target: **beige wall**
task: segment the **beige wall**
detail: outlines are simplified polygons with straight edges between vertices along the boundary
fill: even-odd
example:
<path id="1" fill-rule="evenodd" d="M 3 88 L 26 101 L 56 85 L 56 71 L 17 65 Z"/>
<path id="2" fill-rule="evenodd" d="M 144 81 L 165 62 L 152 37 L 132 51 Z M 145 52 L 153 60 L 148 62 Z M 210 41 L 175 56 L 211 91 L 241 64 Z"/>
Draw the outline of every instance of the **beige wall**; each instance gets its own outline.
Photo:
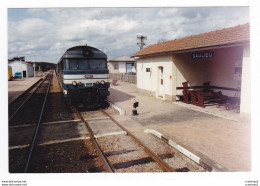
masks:
<path id="1" fill-rule="evenodd" d="M 126 62 L 118 62 L 119 72 L 120 73 L 126 73 Z"/>
<path id="2" fill-rule="evenodd" d="M 210 81 L 212 86 L 216 86 L 233 88 L 237 88 L 241 86 L 241 77 L 238 76 L 238 74 L 235 74 L 235 67 L 242 67 L 243 53 L 243 48 L 239 47 L 230 48 L 214 49 L 214 58 L 198 59 L 192 59 L 192 52 L 188 53 L 176 54 L 173 56 L 173 60 L 177 68 L 177 86 L 182 86 L 182 82 L 189 81 L 191 86 L 197 86 L 201 85 L 205 82 Z M 222 90 L 225 95 L 233 96 L 235 92 Z"/>
<path id="3" fill-rule="evenodd" d="M 152 95 L 156 94 L 154 95 L 157 97 L 162 96 L 163 101 L 164 100 L 171 100 L 172 98 L 173 92 L 175 92 L 175 87 L 172 86 L 176 83 L 173 83 L 173 67 L 172 56 L 168 55 L 163 55 L 165 56 L 158 56 L 146 58 L 142 58 L 137 60 L 137 88 L 144 90 L 147 94 L 148 92 Z M 158 67 L 163 67 L 163 87 L 160 87 L 160 76 L 159 78 L 160 72 L 160 68 Z M 146 68 L 151 68 L 150 72 L 146 72 Z"/>
<path id="4" fill-rule="evenodd" d="M 116 71 L 114 68 L 114 64 L 118 64 L 118 68 L 119 66 L 118 62 L 108 62 L 108 65 L 109 73 L 119 73 L 119 67 Z"/>
<path id="5" fill-rule="evenodd" d="M 108 62 L 108 68 L 110 73 L 126 73 L 127 70 L 126 67 L 127 62 Z M 136 72 L 135 67 L 136 66 L 132 66 L 132 72 Z M 118 65 L 118 69 L 116 70 L 114 69 L 114 65 L 116 64 Z"/>

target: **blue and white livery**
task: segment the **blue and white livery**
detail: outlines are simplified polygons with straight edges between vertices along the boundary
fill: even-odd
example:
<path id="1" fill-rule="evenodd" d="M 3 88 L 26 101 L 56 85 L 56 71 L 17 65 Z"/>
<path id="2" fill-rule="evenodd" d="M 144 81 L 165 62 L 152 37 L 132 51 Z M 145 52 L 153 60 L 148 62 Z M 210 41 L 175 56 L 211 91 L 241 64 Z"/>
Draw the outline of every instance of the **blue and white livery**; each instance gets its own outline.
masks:
<path id="1" fill-rule="evenodd" d="M 56 72 L 59 82 L 64 94 L 64 96 L 69 102 L 80 103 L 84 103 L 84 105 L 100 105 L 110 94 L 109 90 L 110 84 L 108 79 L 109 77 L 109 72 L 107 66 L 107 57 L 105 53 L 93 47 L 89 46 L 74 46 L 76 47 L 69 48 L 64 54 L 59 61 L 57 65 Z"/>

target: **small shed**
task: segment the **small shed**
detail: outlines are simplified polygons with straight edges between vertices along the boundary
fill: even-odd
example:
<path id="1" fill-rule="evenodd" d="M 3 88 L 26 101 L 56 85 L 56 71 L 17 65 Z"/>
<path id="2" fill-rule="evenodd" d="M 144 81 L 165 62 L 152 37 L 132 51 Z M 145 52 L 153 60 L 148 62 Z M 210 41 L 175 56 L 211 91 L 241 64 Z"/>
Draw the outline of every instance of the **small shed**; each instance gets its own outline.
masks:
<path id="1" fill-rule="evenodd" d="M 131 58 L 127 56 L 121 56 L 119 57 L 108 59 L 108 68 L 110 73 L 136 73 L 135 63 L 135 59 Z"/>
<path id="2" fill-rule="evenodd" d="M 13 75 L 17 72 L 21 72 L 23 77 L 33 77 L 34 75 L 33 65 L 29 64 L 30 63 L 25 62 L 24 57 L 15 57 L 12 59 L 8 60 L 8 67 L 9 65 L 12 69 L 12 75 L 15 76 Z"/>

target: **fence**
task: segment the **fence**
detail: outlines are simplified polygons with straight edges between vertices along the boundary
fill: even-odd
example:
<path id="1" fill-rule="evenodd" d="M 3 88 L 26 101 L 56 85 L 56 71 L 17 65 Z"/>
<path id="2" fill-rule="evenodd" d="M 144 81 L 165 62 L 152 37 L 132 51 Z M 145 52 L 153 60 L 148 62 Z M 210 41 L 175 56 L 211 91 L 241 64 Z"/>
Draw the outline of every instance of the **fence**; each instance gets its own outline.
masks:
<path id="1" fill-rule="evenodd" d="M 109 75 L 109 79 L 118 80 L 119 80 L 130 83 L 136 84 L 137 80 L 136 82 L 136 75 L 125 74 L 121 73 L 110 73 Z"/>

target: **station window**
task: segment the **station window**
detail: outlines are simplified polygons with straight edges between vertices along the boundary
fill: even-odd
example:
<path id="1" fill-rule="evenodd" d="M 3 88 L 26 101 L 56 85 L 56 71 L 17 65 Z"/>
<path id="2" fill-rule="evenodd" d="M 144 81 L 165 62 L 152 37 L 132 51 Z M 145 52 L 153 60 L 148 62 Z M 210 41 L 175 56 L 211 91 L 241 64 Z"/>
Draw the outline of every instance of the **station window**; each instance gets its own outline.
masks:
<path id="1" fill-rule="evenodd" d="M 114 64 L 114 70 L 118 70 L 118 64 Z"/>

